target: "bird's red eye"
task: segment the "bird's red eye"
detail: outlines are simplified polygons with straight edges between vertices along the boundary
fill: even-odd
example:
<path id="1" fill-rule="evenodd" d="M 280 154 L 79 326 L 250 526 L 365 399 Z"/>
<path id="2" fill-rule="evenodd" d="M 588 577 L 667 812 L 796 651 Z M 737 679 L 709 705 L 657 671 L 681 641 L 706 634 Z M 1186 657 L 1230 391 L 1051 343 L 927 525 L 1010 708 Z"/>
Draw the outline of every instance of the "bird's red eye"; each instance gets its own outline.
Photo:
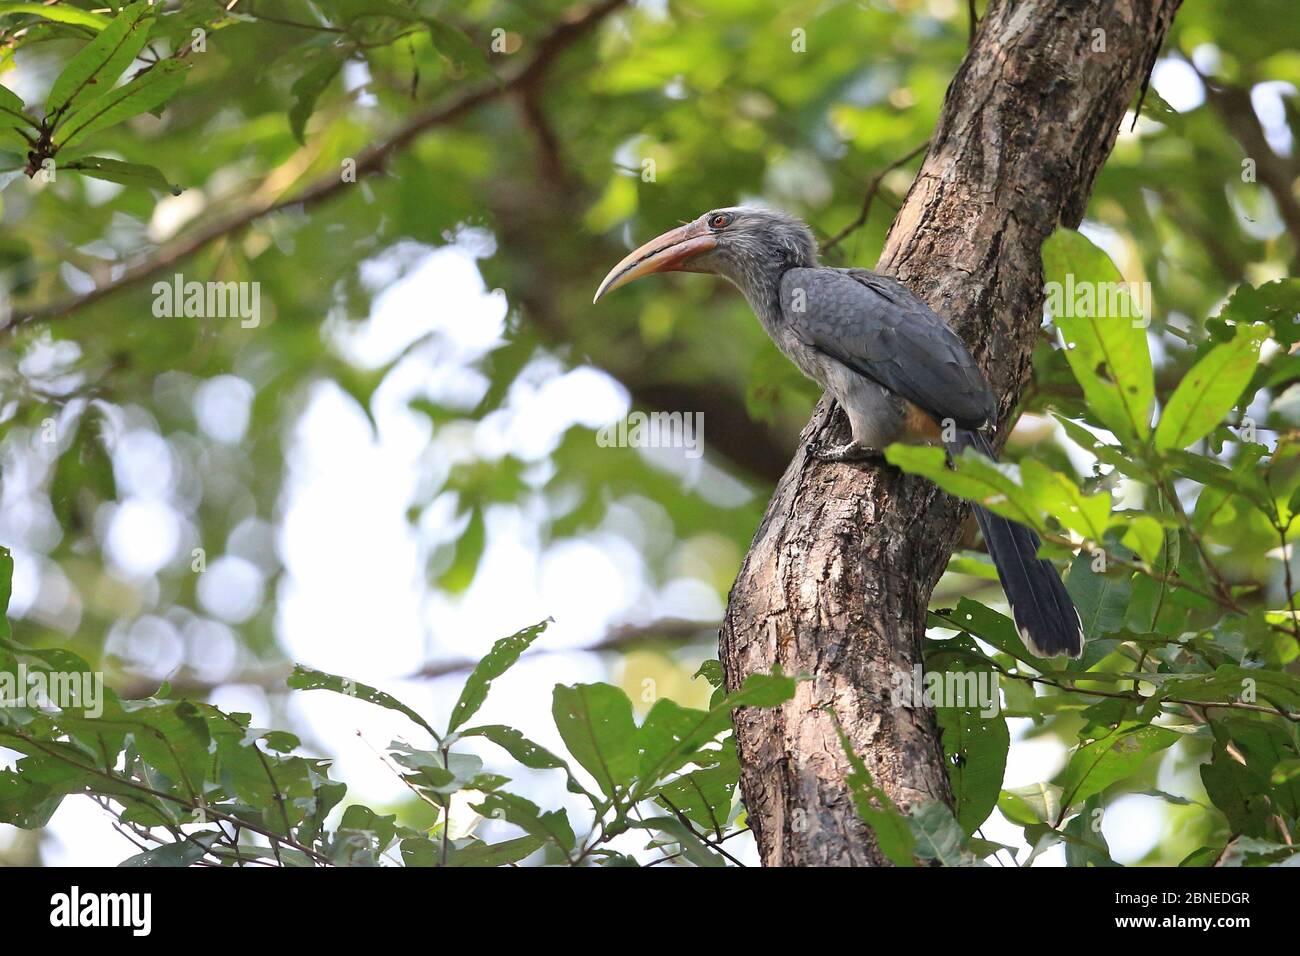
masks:
<path id="1" fill-rule="evenodd" d="M 710 224 L 711 228 L 718 229 L 726 228 L 732 221 L 732 217 L 727 214 L 719 213 L 710 218 Z"/>

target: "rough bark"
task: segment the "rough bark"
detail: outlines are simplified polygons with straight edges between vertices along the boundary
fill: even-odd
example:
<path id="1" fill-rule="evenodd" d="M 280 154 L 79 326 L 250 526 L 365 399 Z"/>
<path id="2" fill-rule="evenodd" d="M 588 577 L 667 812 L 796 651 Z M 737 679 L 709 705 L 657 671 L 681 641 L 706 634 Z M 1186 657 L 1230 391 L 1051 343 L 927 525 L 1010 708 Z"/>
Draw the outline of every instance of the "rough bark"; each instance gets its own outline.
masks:
<path id="1" fill-rule="evenodd" d="M 801 447 L 776 489 L 731 594 L 719 642 L 727 681 L 734 689 L 750 673 L 782 670 L 809 675 L 792 702 L 777 710 L 744 709 L 735 715 L 743 794 L 764 863 L 771 865 L 878 865 L 886 862 L 858 818 L 843 779 L 850 770 L 827 709 L 832 710 L 885 792 L 904 809 L 924 800 L 952 800 L 933 712 L 889 704 L 890 675 L 920 662 L 927 603 L 953 549 L 967 510 L 926 481 L 886 469 L 816 462 L 801 449 L 815 436 L 842 442 L 848 433 L 843 414 L 825 398 L 801 436 Z M 877 268 L 902 280 L 949 320 L 970 347 L 999 396 L 1002 429 L 1030 373 L 1030 358 L 1043 301 L 1040 246 L 1059 223 L 1073 227 L 1081 221 L 1094 178 L 1112 147 L 1122 119 L 1154 61 L 1180 0 L 993 0 L 951 87 L 926 159 L 892 227 Z"/>

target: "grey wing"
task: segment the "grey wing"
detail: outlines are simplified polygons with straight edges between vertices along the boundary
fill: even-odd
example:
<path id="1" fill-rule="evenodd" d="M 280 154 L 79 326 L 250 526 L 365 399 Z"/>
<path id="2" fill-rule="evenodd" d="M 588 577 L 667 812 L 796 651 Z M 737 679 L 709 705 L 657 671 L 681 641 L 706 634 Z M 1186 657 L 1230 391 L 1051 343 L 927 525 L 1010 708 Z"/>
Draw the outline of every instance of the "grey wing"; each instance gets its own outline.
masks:
<path id="1" fill-rule="evenodd" d="M 801 342 L 840 362 L 913 403 L 938 420 L 951 419 L 961 428 L 977 429 L 994 417 L 995 399 L 975 361 L 953 330 L 923 302 L 898 282 L 862 269 L 791 269 L 783 279 L 782 309 L 791 330 Z M 800 287 L 804 297 L 792 295 Z"/>

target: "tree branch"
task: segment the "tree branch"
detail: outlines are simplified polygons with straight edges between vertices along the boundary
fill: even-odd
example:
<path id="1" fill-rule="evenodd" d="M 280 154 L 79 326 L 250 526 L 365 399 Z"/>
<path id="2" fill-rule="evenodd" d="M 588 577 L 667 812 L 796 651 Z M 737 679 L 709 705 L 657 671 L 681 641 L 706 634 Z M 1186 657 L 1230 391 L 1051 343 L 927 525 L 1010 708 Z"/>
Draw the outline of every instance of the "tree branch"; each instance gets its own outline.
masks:
<path id="1" fill-rule="evenodd" d="M 531 651 L 523 658 L 580 653 L 623 652 L 645 646 L 664 648 L 709 641 L 717 635 L 719 622 L 666 618 L 645 624 L 629 624 L 616 627 L 601 639 L 590 645 L 566 648 L 544 647 Z M 285 691 L 292 668 L 286 665 L 242 672 L 218 681 L 204 680 L 184 671 L 166 678 L 174 697 L 204 696 L 221 687 L 236 685 L 254 686 L 267 691 Z M 418 670 L 395 678 L 401 680 L 433 680 L 471 671 L 478 663 L 478 659 L 465 658 L 428 664 Z M 159 689 L 161 682 L 157 677 L 136 674 L 117 684 L 115 691 L 122 699 L 140 699 L 151 696 Z"/>
<path id="2" fill-rule="evenodd" d="M 563 168 L 556 138 L 545 124 L 538 94 L 552 62 L 626 1 L 607 0 L 599 5 L 578 8 L 541 40 L 531 61 L 499 82 L 460 92 L 411 119 L 387 139 L 366 151 L 357 159 L 357 178 L 382 171 L 391 157 L 411 145 L 421 134 L 459 119 L 487 102 L 514 93 L 524 122 L 538 141 L 546 188 L 538 191 L 541 199 L 554 204 L 557 221 L 571 222 L 571 178 Z M 710 422 L 709 448 L 743 473 L 773 483 L 784 469 L 788 439 L 750 415 L 740 394 L 715 384 L 653 381 L 647 377 L 642 355 L 633 363 L 597 362 L 627 387 L 638 406 L 655 409 L 703 411 Z M 305 209 L 330 200 L 348 186 L 336 173 L 320 178 L 290 197 L 274 198 L 276 191 L 268 186 L 273 176 L 250 193 L 256 198 L 237 211 L 208 224 L 191 235 L 180 237 L 89 293 L 25 311 L 18 310 L 12 322 L 0 331 L 0 337 L 30 325 L 64 318 L 168 270 L 214 242 L 236 234 L 258 220 L 280 211 Z M 524 283 L 514 288 L 515 295 L 549 346 L 561 346 L 573 340 L 562 309 L 549 299 L 562 283 L 554 272 L 530 289 Z M 497 210 L 499 225 L 508 238 L 517 212 L 503 208 Z M 533 248 L 531 233 L 519 249 Z"/>
<path id="3" fill-rule="evenodd" d="M 1258 179 L 1274 198 L 1280 216 L 1293 245 L 1292 263 L 1300 264 L 1300 202 L 1293 191 L 1292 184 L 1297 175 L 1296 164 L 1274 152 L 1269 143 L 1252 103 L 1249 90 L 1234 85 L 1222 85 L 1197 71 L 1206 90 L 1207 99 L 1242 150 L 1244 157 L 1254 161 Z"/>
<path id="4" fill-rule="evenodd" d="M 867 220 L 871 206 L 885 177 L 891 172 L 902 167 L 929 148 L 931 140 L 926 140 L 901 158 L 893 162 L 875 175 L 869 182 L 860 211 L 854 220 L 820 246 L 821 250 L 825 254 L 835 247 L 844 239 L 863 225 Z"/>
<path id="5" fill-rule="evenodd" d="M 846 778 L 852 771 L 834 730 L 835 718 L 881 787 L 902 808 L 952 799 L 933 711 L 890 702 L 892 674 L 921 665 L 927 606 L 968 510 L 927 482 L 892 470 L 821 463 L 802 452 L 787 467 L 732 590 L 720 642 L 728 688 L 735 689 L 752 673 L 807 673 L 793 700 L 777 709 L 742 708 L 733 713 L 745 802 L 763 861 L 770 865 L 887 864 L 855 809 Z M 1114 143 L 1122 119 L 1175 14 L 1180 0 L 1120 0 L 1107 4 L 993 0 L 949 89 L 928 155 L 889 233 L 878 269 L 904 282 L 946 318 L 969 345 L 998 396 L 1002 433 L 1027 378 L 1044 300 L 1040 245 L 1058 224 L 1079 224 L 1096 175 Z M 801 439 L 846 439 L 848 422 L 825 397 Z M 1093 50 L 1097 30 L 1105 31 L 1105 52 Z"/>
<path id="6" fill-rule="evenodd" d="M 498 80 L 477 85 L 453 95 L 412 117 L 391 135 L 363 151 L 356 161 L 356 179 L 383 171 L 389 160 L 430 130 L 456 120 L 480 106 L 514 90 L 534 84 L 547 71 L 555 60 L 623 4 L 626 0 L 602 0 L 594 5 L 577 8 L 539 42 L 536 54 L 521 67 Z M 18 311 L 4 332 L 11 333 L 30 324 L 65 317 L 124 289 L 140 283 L 190 257 L 215 240 L 235 234 L 262 217 L 290 208 L 303 210 L 328 201 L 353 184 L 345 181 L 337 172 L 319 178 L 291 196 L 251 202 L 242 209 L 162 248 L 151 258 L 125 270 L 121 275 L 85 294 L 25 312 Z M 253 192 L 262 196 L 264 188 Z"/>

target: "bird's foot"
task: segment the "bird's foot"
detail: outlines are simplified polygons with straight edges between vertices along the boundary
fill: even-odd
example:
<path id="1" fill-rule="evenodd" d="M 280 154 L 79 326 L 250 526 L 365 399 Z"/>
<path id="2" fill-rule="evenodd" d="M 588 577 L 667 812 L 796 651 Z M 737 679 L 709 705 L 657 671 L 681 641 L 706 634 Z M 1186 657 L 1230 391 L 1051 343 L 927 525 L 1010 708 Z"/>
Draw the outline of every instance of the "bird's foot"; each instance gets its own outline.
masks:
<path id="1" fill-rule="evenodd" d="M 811 443 L 810 450 L 811 456 L 821 461 L 846 463 L 859 462 L 885 462 L 885 457 L 883 451 L 851 441 L 842 445 L 823 447 L 818 443 Z"/>

